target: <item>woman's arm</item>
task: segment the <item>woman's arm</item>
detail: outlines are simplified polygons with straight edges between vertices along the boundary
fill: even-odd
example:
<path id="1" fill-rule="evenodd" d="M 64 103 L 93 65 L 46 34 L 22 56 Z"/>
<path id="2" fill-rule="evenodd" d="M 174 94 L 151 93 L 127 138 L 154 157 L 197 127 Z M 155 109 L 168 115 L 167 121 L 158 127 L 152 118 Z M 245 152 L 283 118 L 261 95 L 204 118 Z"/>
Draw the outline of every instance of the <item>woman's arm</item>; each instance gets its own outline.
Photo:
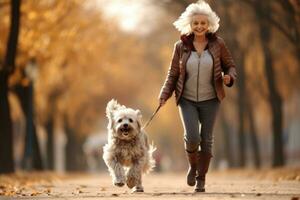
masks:
<path id="1" fill-rule="evenodd" d="M 178 79 L 179 75 L 179 68 L 180 50 L 180 44 L 177 42 L 174 46 L 174 48 L 172 58 L 166 79 L 162 87 L 159 95 L 159 99 L 164 101 L 164 102 L 168 100 L 171 96 L 173 92 L 175 89 L 176 83 Z"/>
<path id="2" fill-rule="evenodd" d="M 225 75 L 229 75 L 230 77 L 230 83 L 225 86 L 231 87 L 236 79 L 237 78 L 236 67 L 230 52 L 225 43 L 223 39 L 219 39 L 221 47 L 221 65 Z"/>

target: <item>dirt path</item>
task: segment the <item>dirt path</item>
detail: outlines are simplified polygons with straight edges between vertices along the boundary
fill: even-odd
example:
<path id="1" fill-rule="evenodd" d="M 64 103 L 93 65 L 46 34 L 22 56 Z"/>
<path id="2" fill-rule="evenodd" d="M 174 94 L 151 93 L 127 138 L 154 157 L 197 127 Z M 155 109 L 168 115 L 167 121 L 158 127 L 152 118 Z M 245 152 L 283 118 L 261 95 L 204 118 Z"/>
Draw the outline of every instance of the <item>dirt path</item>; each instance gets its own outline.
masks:
<path id="1" fill-rule="evenodd" d="M 266 177 L 258 176 L 250 173 L 230 172 L 213 172 L 208 175 L 207 189 L 206 193 L 197 194 L 193 193 L 193 188 L 186 185 L 184 173 L 176 174 L 163 174 L 153 173 L 144 177 L 144 184 L 145 192 L 140 194 L 132 194 L 130 190 L 125 186 L 121 188 L 112 186 L 111 179 L 107 173 L 92 175 L 73 175 L 69 177 L 48 182 L 41 182 L 29 185 L 11 197 L 5 196 L 0 196 L 0 199 L 77 199 L 82 199 L 86 200 L 91 199 L 122 199 L 139 200 L 144 199 L 151 200 L 170 199 L 174 200 L 181 199 L 200 199 L 204 200 L 221 199 L 241 199 L 245 200 L 256 199 L 277 200 L 281 199 L 296 200 L 300 200 L 300 184 L 299 177 L 292 177 L 292 180 L 279 180 L 282 178 Z"/>

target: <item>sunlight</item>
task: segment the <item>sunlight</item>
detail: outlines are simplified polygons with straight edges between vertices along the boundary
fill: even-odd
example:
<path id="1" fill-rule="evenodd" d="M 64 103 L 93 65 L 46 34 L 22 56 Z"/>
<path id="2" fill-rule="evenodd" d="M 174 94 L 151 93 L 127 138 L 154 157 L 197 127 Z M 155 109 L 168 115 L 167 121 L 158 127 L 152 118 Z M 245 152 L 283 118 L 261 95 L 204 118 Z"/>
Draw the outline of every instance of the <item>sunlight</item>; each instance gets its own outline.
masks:
<path id="1" fill-rule="evenodd" d="M 143 0 L 115 0 L 111 1 L 103 0 L 98 0 L 99 5 L 100 9 L 104 12 L 104 17 L 111 18 L 115 19 L 123 31 L 130 32 L 134 32 L 140 34 L 144 34 L 149 32 L 154 24 L 157 18 L 157 14 L 158 8 L 156 8 L 151 4 L 150 6 L 149 1 Z M 151 13 L 156 13 L 156 15 L 151 15 Z"/>

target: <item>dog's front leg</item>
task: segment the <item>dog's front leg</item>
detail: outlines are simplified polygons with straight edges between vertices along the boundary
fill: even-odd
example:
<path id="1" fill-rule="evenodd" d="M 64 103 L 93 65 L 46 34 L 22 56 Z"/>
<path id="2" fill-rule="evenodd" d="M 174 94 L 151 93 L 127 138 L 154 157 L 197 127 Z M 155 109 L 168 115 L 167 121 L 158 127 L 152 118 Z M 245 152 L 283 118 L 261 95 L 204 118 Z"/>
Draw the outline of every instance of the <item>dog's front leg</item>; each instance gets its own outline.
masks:
<path id="1" fill-rule="evenodd" d="M 114 185 L 121 187 L 124 186 L 125 182 L 125 172 L 123 166 L 118 162 L 114 161 L 113 160 L 110 164 L 109 170 L 111 175 L 112 176 Z"/>
<path id="2" fill-rule="evenodd" d="M 126 183 L 129 188 L 134 188 L 133 191 L 134 192 L 143 192 L 142 179 L 142 166 L 141 162 L 137 162 L 133 164 L 133 165 L 129 170 L 127 174 L 127 178 Z"/>

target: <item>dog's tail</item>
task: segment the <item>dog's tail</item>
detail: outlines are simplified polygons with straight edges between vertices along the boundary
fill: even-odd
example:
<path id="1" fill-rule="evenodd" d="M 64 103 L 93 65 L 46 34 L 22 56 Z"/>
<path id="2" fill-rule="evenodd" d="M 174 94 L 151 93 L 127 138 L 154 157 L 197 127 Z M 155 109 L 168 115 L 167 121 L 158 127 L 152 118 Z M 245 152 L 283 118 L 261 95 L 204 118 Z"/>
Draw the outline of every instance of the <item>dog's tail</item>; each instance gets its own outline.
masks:
<path id="1" fill-rule="evenodd" d="M 121 108 L 125 108 L 126 107 L 121 105 L 116 101 L 118 100 L 113 99 L 109 101 L 106 108 L 106 115 L 109 119 L 110 118 L 112 117 L 112 113 L 117 110 Z"/>
<path id="2" fill-rule="evenodd" d="M 149 146 L 148 153 L 148 157 L 149 157 L 148 161 L 145 165 L 143 171 L 145 172 L 143 173 L 148 173 L 153 170 L 153 169 L 155 166 L 155 159 L 153 158 L 153 154 L 156 149 L 156 148 L 153 143 L 153 140 L 152 142 Z"/>

